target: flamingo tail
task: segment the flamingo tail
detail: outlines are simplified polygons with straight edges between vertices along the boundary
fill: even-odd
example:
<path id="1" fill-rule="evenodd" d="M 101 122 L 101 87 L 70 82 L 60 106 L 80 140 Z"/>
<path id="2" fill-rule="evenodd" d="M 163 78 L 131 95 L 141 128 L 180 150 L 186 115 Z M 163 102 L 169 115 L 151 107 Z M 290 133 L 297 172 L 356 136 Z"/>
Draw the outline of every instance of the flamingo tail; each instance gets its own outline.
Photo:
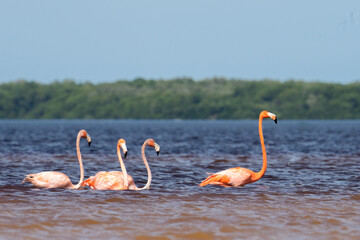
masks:
<path id="1" fill-rule="evenodd" d="M 91 186 L 91 185 L 93 178 L 94 177 L 91 177 L 82 182 L 81 187 L 87 186 Z"/>

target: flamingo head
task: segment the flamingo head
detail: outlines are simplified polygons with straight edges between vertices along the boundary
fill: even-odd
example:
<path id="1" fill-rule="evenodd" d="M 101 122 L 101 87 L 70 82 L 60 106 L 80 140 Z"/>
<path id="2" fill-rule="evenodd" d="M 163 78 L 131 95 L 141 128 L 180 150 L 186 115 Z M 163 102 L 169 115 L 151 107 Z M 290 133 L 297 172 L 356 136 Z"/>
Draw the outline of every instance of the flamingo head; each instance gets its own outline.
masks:
<path id="1" fill-rule="evenodd" d="M 22 183 L 27 182 L 31 182 L 31 184 L 34 180 L 34 178 L 35 174 L 30 174 L 26 175 L 26 176 L 22 182 Z"/>
<path id="2" fill-rule="evenodd" d="M 85 131 L 87 130 L 81 130 L 80 129 L 79 134 L 81 137 L 82 138 L 86 138 L 89 146 L 91 145 L 91 139 L 90 135 Z"/>
<path id="3" fill-rule="evenodd" d="M 119 147 L 123 150 L 124 154 L 124 158 L 126 158 L 127 154 L 127 152 L 126 141 L 123 139 L 119 139 L 118 142 L 118 147 Z"/>
<path id="4" fill-rule="evenodd" d="M 158 156 L 160 151 L 160 146 L 152 139 L 148 139 L 147 144 L 149 146 L 154 148 L 157 154 Z"/>
<path id="5" fill-rule="evenodd" d="M 266 111 L 262 111 L 260 115 L 264 117 L 262 118 L 272 118 L 270 119 L 274 120 L 275 124 L 277 124 L 277 116 L 274 114 L 270 112 Z"/>

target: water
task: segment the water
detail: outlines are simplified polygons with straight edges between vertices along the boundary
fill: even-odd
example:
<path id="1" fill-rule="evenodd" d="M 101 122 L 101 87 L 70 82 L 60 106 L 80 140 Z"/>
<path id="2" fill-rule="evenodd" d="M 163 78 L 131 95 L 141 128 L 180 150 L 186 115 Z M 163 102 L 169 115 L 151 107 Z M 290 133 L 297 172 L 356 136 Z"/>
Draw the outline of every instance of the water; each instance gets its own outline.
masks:
<path id="1" fill-rule="evenodd" d="M 318 239 L 360 239 L 360 148 L 360 121 L 280 121 L 276 125 L 270 120 L 264 120 L 264 135 L 268 156 L 268 169 L 264 177 L 257 182 L 240 188 L 227 188 L 215 186 L 208 186 L 201 188 L 197 186 L 206 176 L 206 172 L 213 172 L 239 166 L 259 171 L 262 163 L 261 149 L 258 136 L 257 121 L 182 121 L 102 120 L 0 120 L 0 127 L 0 177 L 0 238 L 5 239 L 153 239 Z M 74 184 L 78 182 L 79 172 L 75 149 L 75 140 L 78 130 L 85 128 L 93 139 L 90 148 L 84 139 L 80 145 L 87 177 L 101 170 L 120 170 L 116 154 L 116 143 L 119 137 L 127 140 L 128 156 L 125 161 L 128 171 L 139 188 L 146 183 L 147 177 L 145 168 L 140 158 L 140 147 L 147 138 L 153 138 L 162 148 L 158 157 L 153 149 L 147 148 L 146 152 L 153 175 L 151 189 L 139 192 L 129 191 L 108 191 L 52 189 L 36 189 L 28 183 L 20 184 L 25 174 L 48 170 L 61 171 L 69 176 Z"/>

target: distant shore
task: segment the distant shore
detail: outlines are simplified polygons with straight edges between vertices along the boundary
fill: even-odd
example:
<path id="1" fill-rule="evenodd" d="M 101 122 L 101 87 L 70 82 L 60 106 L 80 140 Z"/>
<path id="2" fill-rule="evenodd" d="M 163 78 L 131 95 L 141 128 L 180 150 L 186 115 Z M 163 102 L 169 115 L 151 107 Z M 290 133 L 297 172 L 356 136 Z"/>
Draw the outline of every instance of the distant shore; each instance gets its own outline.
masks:
<path id="1" fill-rule="evenodd" d="M 262 80 L 256 81 L 215 78 L 196 81 L 189 78 L 182 78 L 167 80 L 148 80 L 139 78 L 132 81 L 121 80 L 111 83 L 94 84 L 90 83 L 77 83 L 72 80 L 57 81 L 49 84 L 43 84 L 32 81 L 21 80 L 14 82 L 0 84 L 0 118 L 5 119 L 256 119 L 259 112 L 265 109 L 277 113 L 281 119 L 360 119 L 360 81 L 348 84 L 326 83 L 318 82 Z"/>

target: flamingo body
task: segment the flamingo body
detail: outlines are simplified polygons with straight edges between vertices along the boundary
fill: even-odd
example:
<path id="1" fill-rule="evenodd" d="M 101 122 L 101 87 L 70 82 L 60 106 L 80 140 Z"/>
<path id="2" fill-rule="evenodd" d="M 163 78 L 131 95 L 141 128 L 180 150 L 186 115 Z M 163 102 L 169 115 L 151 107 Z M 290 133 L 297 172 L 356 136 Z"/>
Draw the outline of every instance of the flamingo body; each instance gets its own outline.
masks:
<path id="1" fill-rule="evenodd" d="M 125 181 L 123 172 L 115 171 L 108 172 L 106 171 L 102 171 L 100 172 L 99 172 L 95 175 L 84 181 L 83 186 L 88 186 L 92 189 L 97 190 L 124 190 L 131 189 L 134 184 L 133 178 L 129 175 L 127 173 L 128 185 L 125 184 Z"/>
<path id="2" fill-rule="evenodd" d="M 24 180 L 25 181 L 27 181 L 31 183 L 35 186 L 42 188 L 71 188 L 72 184 L 70 178 L 66 175 L 64 173 L 53 171 L 44 171 L 46 172 L 42 172 L 33 174 L 28 174 Z"/>
<path id="3" fill-rule="evenodd" d="M 227 169 L 211 175 L 204 180 L 200 185 L 200 186 L 204 186 L 210 184 L 214 185 L 218 185 L 228 187 L 240 187 L 244 185 L 252 182 L 252 177 L 254 174 L 254 172 L 248 169 L 239 167 L 235 167 L 237 168 L 233 168 Z"/>

